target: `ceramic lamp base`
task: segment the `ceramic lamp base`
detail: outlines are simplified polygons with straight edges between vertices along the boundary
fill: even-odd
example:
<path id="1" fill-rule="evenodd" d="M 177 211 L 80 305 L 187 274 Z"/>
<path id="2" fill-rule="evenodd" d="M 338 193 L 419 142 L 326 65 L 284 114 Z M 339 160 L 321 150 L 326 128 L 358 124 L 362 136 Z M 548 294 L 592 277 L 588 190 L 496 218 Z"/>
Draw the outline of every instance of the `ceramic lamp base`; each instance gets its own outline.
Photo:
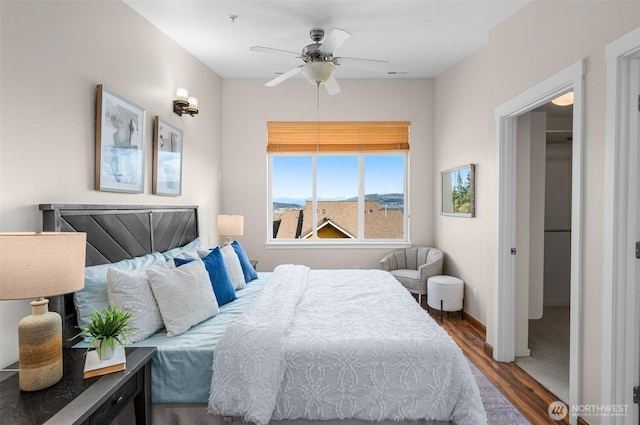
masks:
<path id="1" fill-rule="evenodd" d="M 59 381 L 63 377 L 63 372 L 61 319 L 59 314 L 48 311 L 48 299 L 39 299 L 31 302 L 32 315 L 26 317 L 19 322 L 19 388 L 23 391 L 35 391 L 50 387 Z"/>

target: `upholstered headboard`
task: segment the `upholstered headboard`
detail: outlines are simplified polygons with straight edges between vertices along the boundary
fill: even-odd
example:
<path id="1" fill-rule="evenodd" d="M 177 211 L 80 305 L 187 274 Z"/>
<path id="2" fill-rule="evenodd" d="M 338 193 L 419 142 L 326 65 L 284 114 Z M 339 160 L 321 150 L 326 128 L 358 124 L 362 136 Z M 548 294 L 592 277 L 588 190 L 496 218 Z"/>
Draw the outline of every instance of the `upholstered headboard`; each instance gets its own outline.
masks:
<path id="1" fill-rule="evenodd" d="M 198 211 L 196 206 L 157 206 L 135 205 L 84 205 L 62 204 L 40 204 L 43 215 L 43 231 L 74 232 L 85 232 L 87 236 L 86 266 L 110 263 L 151 253 L 156 251 L 161 252 L 185 245 L 198 237 Z M 63 337 L 65 342 L 80 331 L 76 328 L 76 315 L 72 293 L 56 297 L 50 297 L 49 310 L 58 312 L 63 317 Z"/>

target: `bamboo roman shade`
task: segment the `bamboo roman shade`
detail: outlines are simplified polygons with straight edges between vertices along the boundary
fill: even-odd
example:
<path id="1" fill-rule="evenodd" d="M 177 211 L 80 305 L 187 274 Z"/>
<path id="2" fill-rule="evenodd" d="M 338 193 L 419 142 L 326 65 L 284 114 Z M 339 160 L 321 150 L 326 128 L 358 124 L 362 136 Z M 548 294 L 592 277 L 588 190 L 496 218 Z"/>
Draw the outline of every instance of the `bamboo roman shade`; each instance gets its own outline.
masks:
<path id="1" fill-rule="evenodd" d="M 409 151 L 409 121 L 389 121 L 385 122 L 267 122 L 268 138 L 267 153 L 322 152 L 353 152 L 366 151 L 370 152 Z"/>

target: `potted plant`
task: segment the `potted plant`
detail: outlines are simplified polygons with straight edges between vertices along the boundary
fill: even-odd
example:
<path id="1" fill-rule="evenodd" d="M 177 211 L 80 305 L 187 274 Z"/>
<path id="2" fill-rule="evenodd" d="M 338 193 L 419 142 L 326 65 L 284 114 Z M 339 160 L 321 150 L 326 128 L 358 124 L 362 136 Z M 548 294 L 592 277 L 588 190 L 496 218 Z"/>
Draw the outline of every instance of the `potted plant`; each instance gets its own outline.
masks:
<path id="1" fill-rule="evenodd" d="M 133 313 L 122 309 L 118 306 L 113 306 L 100 311 L 93 312 L 91 315 L 91 321 L 87 326 L 78 336 L 86 335 L 90 335 L 89 348 L 94 345 L 101 360 L 107 360 L 113 358 L 115 353 L 116 343 L 123 347 L 126 341 L 126 337 L 132 333 L 134 329 L 130 324 Z"/>

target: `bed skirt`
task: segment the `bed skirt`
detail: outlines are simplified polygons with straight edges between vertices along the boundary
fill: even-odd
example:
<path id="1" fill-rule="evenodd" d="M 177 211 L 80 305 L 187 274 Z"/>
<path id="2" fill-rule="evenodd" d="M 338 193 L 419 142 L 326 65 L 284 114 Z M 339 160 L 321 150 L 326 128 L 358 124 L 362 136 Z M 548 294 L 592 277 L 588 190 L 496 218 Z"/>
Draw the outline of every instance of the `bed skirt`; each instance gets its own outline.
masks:
<path id="1" fill-rule="evenodd" d="M 240 425 L 244 423 L 241 418 L 233 418 L 233 422 L 226 421 L 222 416 L 209 414 L 207 412 L 207 404 L 152 404 L 152 423 L 155 425 L 182 425 L 186 424 L 195 425 Z M 362 420 L 352 419 L 350 420 L 318 421 L 302 420 L 273 420 L 268 423 L 272 425 L 373 425 L 448 425 L 453 423 L 449 421 L 410 420 L 400 421 L 387 420 L 374 423 Z"/>

